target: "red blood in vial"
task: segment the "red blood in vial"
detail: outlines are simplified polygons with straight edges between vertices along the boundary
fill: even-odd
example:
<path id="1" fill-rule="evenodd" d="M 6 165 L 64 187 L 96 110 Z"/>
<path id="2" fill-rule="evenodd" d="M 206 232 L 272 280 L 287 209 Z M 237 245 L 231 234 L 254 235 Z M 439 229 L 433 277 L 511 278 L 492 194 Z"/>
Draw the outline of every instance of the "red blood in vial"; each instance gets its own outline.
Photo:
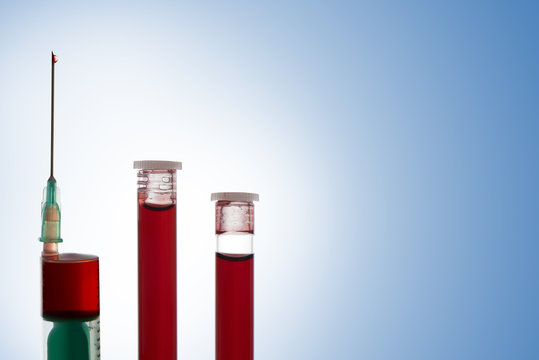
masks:
<path id="1" fill-rule="evenodd" d="M 236 255 L 216 253 L 216 360 L 252 360 L 254 355 L 253 336 L 253 274 L 254 254 L 244 255 Z"/>
<path id="2" fill-rule="evenodd" d="M 172 205 L 161 207 L 154 207 L 144 203 L 144 199 L 139 199 L 138 214 L 138 266 L 139 302 L 139 360 L 177 360 L 177 342 L 176 277 L 176 205 Z"/>

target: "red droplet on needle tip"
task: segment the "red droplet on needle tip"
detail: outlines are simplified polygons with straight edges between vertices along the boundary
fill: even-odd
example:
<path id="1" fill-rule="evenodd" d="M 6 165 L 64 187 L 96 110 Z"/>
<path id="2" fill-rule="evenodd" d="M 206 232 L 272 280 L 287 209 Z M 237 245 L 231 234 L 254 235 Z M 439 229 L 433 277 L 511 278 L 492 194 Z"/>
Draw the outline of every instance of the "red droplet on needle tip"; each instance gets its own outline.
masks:
<path id="1" fill-rule="evenodd" d="M 54 63 L 57 63 L 58 61 L 58 59 L 56 55 L 53 55 L 53 59 Z"/>

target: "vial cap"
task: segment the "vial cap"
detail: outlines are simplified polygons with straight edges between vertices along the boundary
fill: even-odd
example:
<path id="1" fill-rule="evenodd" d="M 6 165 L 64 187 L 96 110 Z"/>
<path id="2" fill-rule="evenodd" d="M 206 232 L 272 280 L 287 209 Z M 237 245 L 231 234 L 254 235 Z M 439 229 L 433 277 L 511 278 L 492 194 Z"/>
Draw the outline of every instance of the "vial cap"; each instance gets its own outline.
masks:
<path id="1" fill-rule="evenodd" d="M 259 201 L 259 194 L 255 193 L 239 192 L 221 192 L 217 193 L 211 193 L 211 201 L 221 201 L 219 200 L 228 201 L 251 202 L 255 201 Z"/>
<path id="2" fill-rule="evenodd" d="M 138 161 L 134 161 L 134 169 L 138 169 L 159 170 L 166 170 L 173 169 L 182 170 L 182 162 L 171 161 L 157 160 L 140 160 Z"/>

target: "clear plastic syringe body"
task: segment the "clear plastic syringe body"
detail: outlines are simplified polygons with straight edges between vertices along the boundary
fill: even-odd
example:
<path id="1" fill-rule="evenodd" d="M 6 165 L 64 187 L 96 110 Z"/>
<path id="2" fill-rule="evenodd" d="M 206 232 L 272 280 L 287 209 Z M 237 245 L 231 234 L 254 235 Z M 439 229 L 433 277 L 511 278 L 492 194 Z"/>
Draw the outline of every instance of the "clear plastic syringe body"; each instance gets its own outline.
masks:
<path id="1" fill-rule="evenodd" d="M 176 209 L 177 205 L 176 190 L 176 171 L 181 168 L 181 163 L 166 161 L 136 161 L 134 166 L 138 171 L 138 189 L 137 193 L 138 207 L 138 284 L 139 360 L 175 360 L 177 356 L 177 293 L 176 282 L 177 278 L 176 239 Z"/>
<path id="2" fill-rule="evenodd" d="M 215 221 L 217 248 L 216 255 L 216 360 L 252 360 L 254 356 L 254 251 L 253 247 L 254 229 L 254 201 L 258 201 L 258 195 L 249 193 L 212 193 L 212 200 L 217 200 L 215 210 Z"/>

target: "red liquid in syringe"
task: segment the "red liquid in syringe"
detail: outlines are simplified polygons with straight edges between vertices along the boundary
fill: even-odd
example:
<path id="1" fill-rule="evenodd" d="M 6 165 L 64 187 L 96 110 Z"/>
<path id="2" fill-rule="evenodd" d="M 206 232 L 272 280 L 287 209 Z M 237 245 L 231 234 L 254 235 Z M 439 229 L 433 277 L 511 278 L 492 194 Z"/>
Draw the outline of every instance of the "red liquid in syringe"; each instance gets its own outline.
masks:
<path id="1" fill-rule="evenodd" d="M 143 199 L 139 199 L 138 208 L 138 253 L 139 307 L 139 360 L 168 360 L 177 358 L 176 335 L 177 337 L 176 317 L 176 205 L 152 206 L 145 204 Z"/>
<path id="2" fill-rule="evenodd" d="M 216 360 L 252 360 L 254 355 L 253 342 L 253 283 L 254 277 L 253 267 L 254 263 L 253 254 L 245 255 L 237 255 L 216 253 Z"/>
<path id="3" fill-rule="evenodd" d="M 91 255 L 68 253 L 64 253 L 54 256 L 42 257 L 42 294 L 43 302 L 42 315 L 46 320 L 90 319 L 98 317 L 100 312 L 99 291 L 99 262 L 98 257 Z"/>

